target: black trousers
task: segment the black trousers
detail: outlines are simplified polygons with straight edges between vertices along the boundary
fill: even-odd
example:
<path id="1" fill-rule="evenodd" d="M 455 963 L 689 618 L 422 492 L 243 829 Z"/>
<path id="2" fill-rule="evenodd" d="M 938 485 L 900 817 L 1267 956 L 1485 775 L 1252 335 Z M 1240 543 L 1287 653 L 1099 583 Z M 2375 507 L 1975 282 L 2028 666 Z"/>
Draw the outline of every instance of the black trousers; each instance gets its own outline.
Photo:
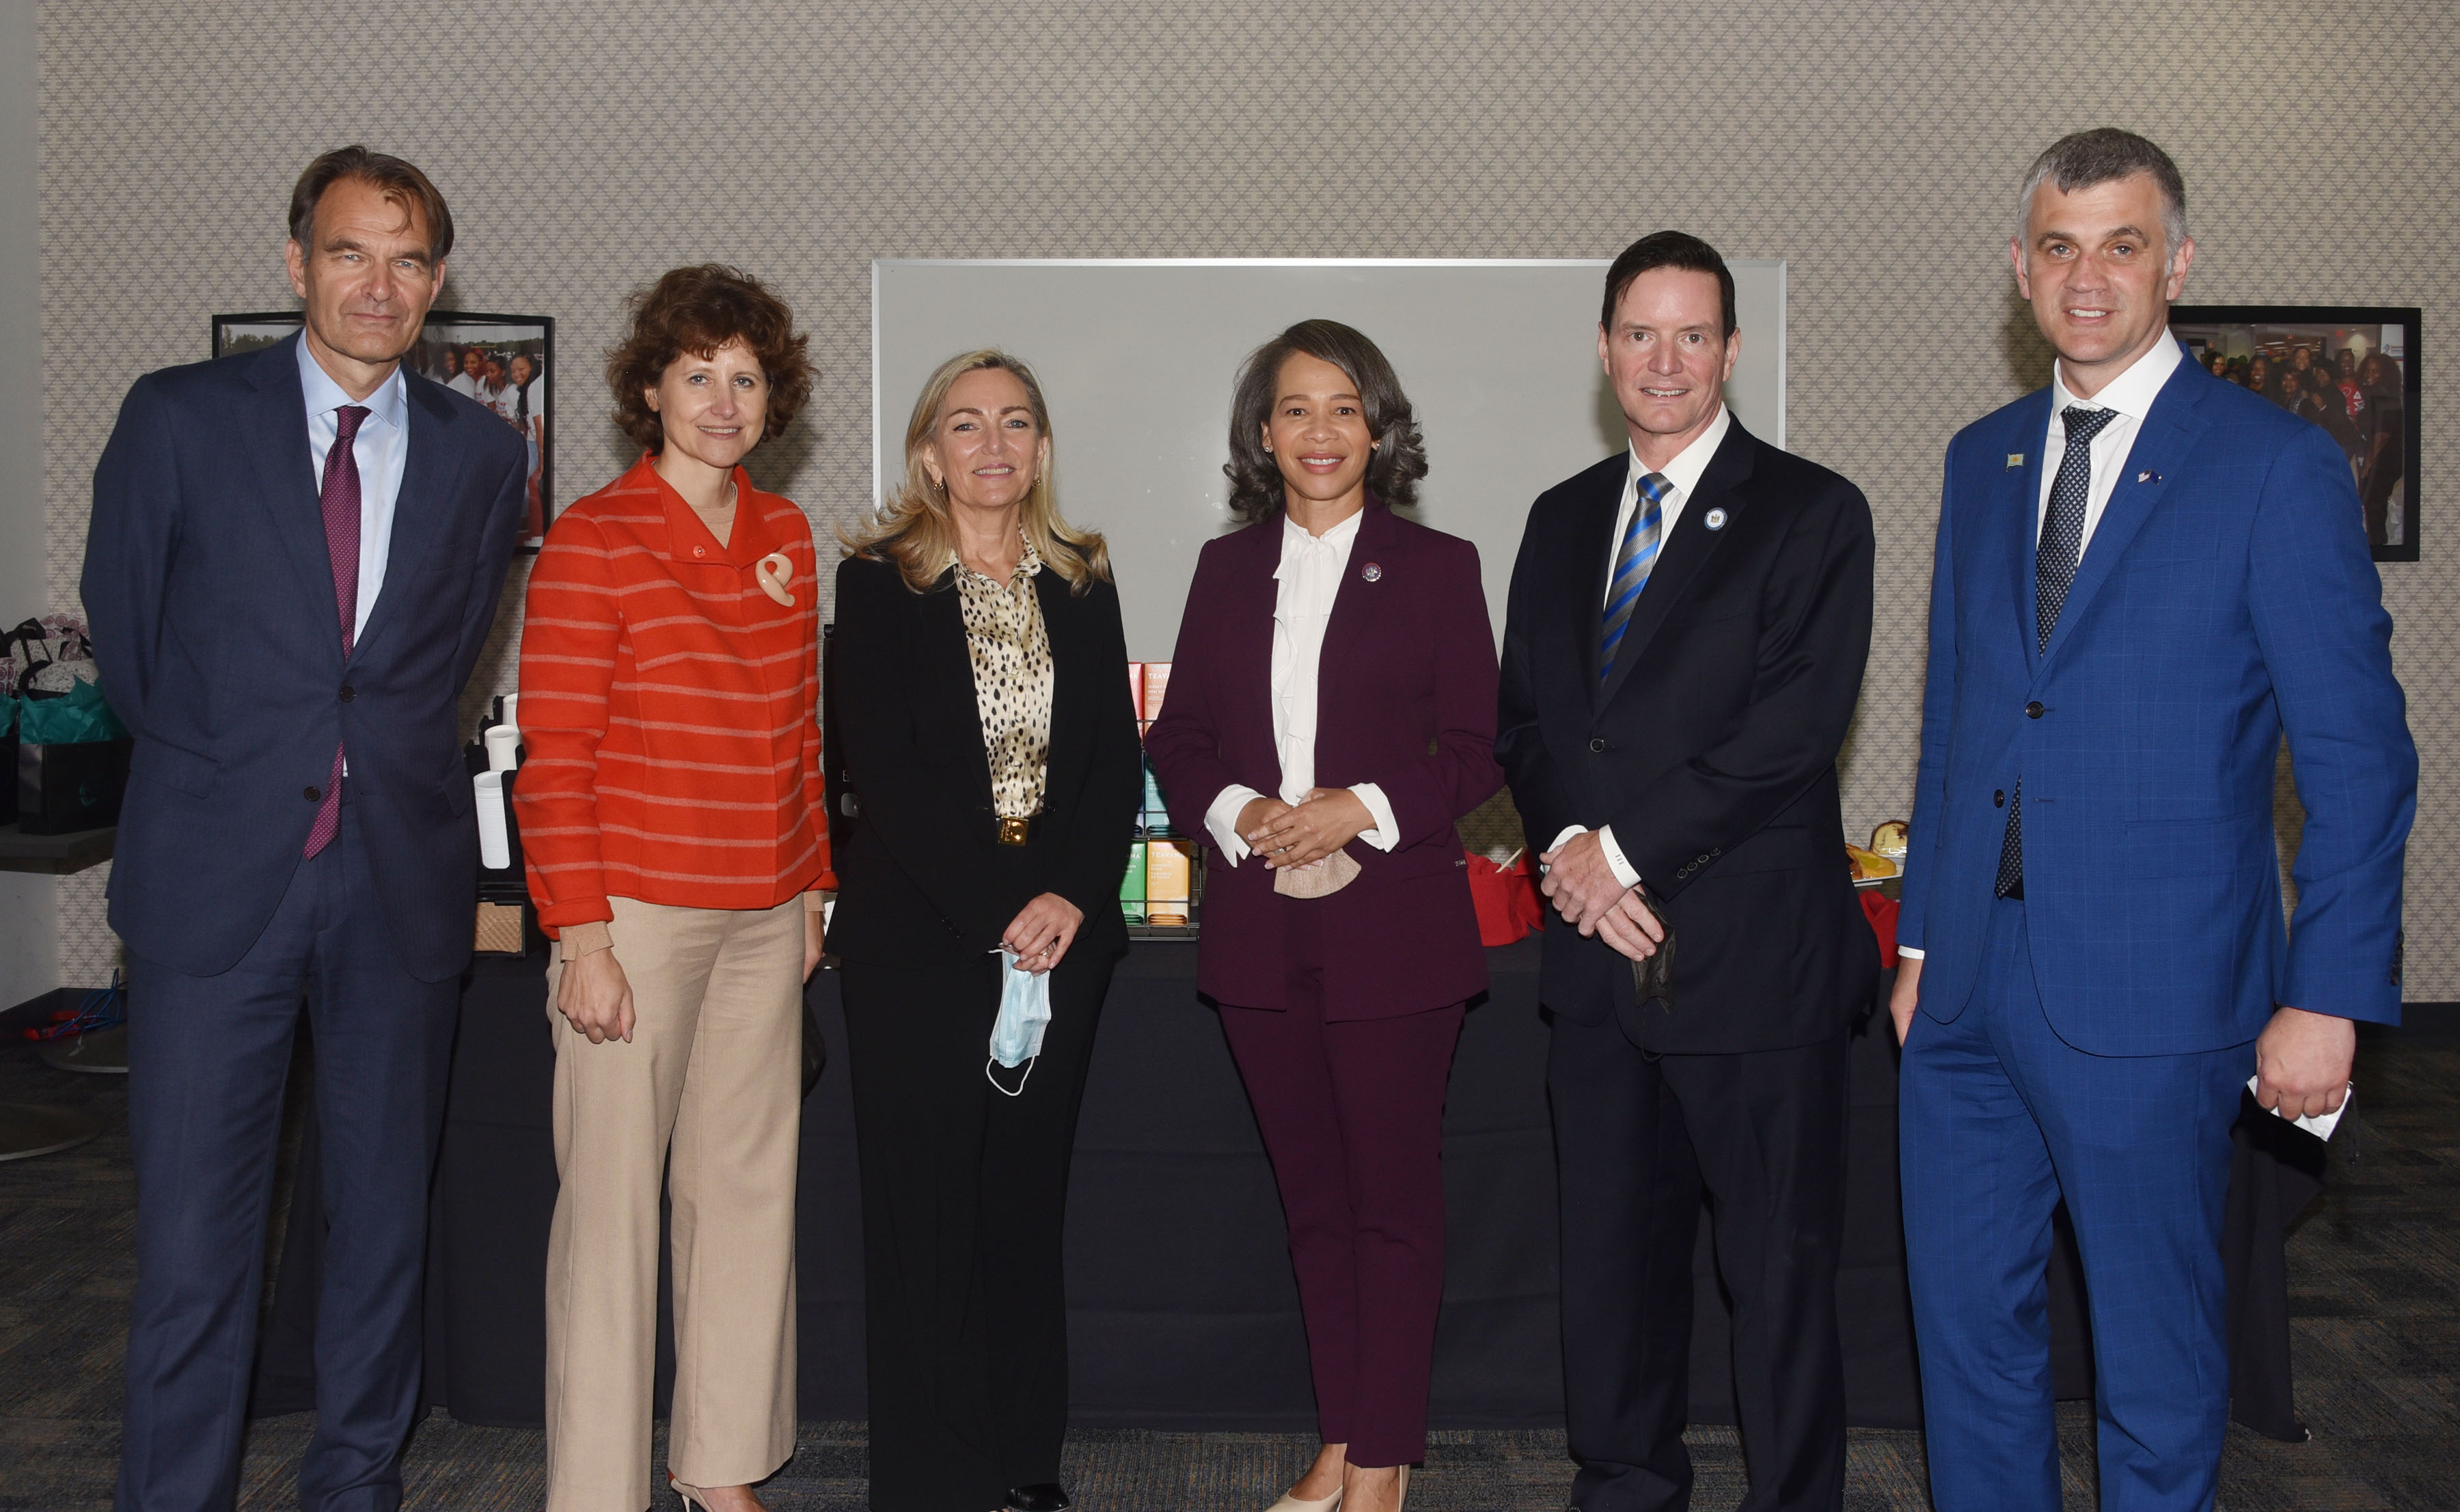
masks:
<path id="1" fill-rule="evenodd" d="M 867 1301 L 870 1503 L 875 1512 L 990 1512 L 1012 1486 L 1059 1480 L 1069 1397 L 1062 1232 L 1070 1165 L 1084 1080 L 1113 960 L 1071 954 L 1052 975 L 1052 1019 L 1017 1097 L 994 1087 L 985 1072 L 1003 969 L 997 956 L 955 969 L 910 970 L 848 960 L 841 972 L 862 1198 Z M 999 1068 L 1001 1085 L 1015 1089 L 1019 1072 Z"/>
<path id="2" fill-rule="evenodd" d="M 1733 1303 L 1733 1376 L 1750 1486 L 1743 1512 L 1841 1508 L 1845 1457 L 1845 1411 L 1835 1297 L 1843 1223 L 1847 1095 L 1847 1036 L 1803 1047 L 1726 1055 L 1660 1055 L 1640 1050 L 1615 1018 L 1590 1027 L 1557 1018 L 1548 1070 L 1560 1190 L 1562 1334 L 1569 1447 L 1580 1465 L 1571 1502 L 1581 1512 L 1652 1512 L 1687 1507 L 1693 1471 L 1685 1445 L 1692 1296 L 1691 1263 L 1704 1187 L 1712 1212 L 1718 1270 Z"/>

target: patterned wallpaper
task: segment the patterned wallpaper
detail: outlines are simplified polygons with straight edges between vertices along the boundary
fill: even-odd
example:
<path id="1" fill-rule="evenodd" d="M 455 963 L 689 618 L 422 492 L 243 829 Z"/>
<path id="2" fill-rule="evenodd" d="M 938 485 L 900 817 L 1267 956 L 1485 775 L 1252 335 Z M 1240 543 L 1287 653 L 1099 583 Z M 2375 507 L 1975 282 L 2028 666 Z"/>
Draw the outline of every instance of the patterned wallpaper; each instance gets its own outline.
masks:
<path id="1" fill-rule="evenodd" d="M 1640 231 L 1676 224 L 1738 256 L 1790 259 L 1792 443 L 1865 488 L 1878 520 L 1878 630 L 1845 778 L 1848 824 L 1862 828 L 1908 808 L 1940 457 L 1955 428 L 2046 378 L 2047 366 L 2004 264 L 2017 179 L 2042 144 L 2081 125 L 2125 124 L 2163 141 L 2184 167 L 2200 254 L 2189 296 L 2199 302 L 2422 304 L 2425 310 L 2424 560 L 2386 570 L 2425 780 L 2408 875 L 2409 997 L 2460 999 L 2460 516 L 2439 491 L 2455 471 L 2455 389 L 2439 343 L 2460 327 L 2459 8 L 2418 0 L 2278 0 L 2226 7 L 2151 0 L 2003 8 L 1941 0 L 1640 4 L 1577 0 L 1362 0 L 1352 5 L 1055 0 L 991 10 L 942 0 L 752 0 L 715 9 L 608 0 L 413 5 L 374 30 L 301 0 L 46 0 L 41 9 L 45 470 L 53 601 L 74 604 L 91 469 L 127 384 L 148 368 L 202 356 L 211 313 L 282 306 L 281 225 L 290 179 L 317 150 L 358 139 L 419 161 L 452 200 L 460 232 L 445 304 L 558 316 L 563 352 L 559 486 L 568 500 L 626 462 L 591 377 L 628 290 L 673 263 L 719 257 L 753 268 L 795 301 L 825 373 L 807 419 L 754 465 L 825 526 L 867 505 L 869 261 L 877 256 L 1608 256 Z M 98 980 L 116 958 L 95 871 L 62 887 L 65 979 Z M 471 700 L 511 685 L 509 611 Z"/>

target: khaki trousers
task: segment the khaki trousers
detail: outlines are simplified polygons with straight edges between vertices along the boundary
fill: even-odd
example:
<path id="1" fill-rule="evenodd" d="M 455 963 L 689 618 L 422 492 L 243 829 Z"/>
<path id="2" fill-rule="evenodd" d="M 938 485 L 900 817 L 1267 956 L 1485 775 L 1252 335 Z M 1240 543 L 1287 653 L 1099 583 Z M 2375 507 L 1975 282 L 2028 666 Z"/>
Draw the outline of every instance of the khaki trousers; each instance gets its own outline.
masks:
<path id="1" fill-rule="evenodd" d="M 704 1486 L 753 1483 L 774 1472 L 794 1449 L 795 1357 L 794 1232 L 800 1102 L 802 899 L 761 911 L 691 910 L 614 897 L 610 935 L 636 999 L 634 1040 L 592 1044 L 554 1009 L 562 971 L 560 952 L 549 960 L 547 1007 L 555 1042 L 554 1141 L 561 1184 L 550 1233 L 546 1292 L 547 1512 L 639 1512 L 648 1505 L 662 1172 L 670 1197 L 675 1376 L 668 1468 L 680 1481 Z"/>

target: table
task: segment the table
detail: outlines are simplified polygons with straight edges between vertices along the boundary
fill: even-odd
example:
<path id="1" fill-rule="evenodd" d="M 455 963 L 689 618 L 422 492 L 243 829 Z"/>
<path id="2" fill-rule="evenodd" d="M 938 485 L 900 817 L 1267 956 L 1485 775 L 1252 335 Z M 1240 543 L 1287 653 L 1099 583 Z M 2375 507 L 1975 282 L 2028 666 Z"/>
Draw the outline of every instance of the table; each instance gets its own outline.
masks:
<path id="1" fill-rule="evenodd" d="M 1195 996 L 1192 944 L 1136 942 L 1115 975 L 1089 1079 L 1071 1190 L 1068 1237 L 1073 1420 L 1090 1425 L 1304 1432 L 1314 1421 L 1294 1285 L 1274 1182 L 1214 1014 Z M 541 1420 L 544 1251 L 555 1182 L 547 1120 L 552 1069 L 540 959 L 481 961 L 466 985 L 432 1219 L 427 1397 L 467 1422 L 535 1426 Z M 1467 1017 L 1447 1105 L 1445 1153 L 1452 1248 L 1432 1379 L 1431 1422 L 1444 1428 L 1552 1426 L 1560 1423 L 1554 1185 L 1543 1081 L 1547 1031 L 1537 1004 L 1537 940 L 1489 952 L 1493 990 Z M 1848 1223 L 1839 1285 L 1850 1420 L 1864 1427 L 1919 1427 L 1919 1404 L 1897 1202 L 1894 1038 L 1876 1017 L 1853 1040 Z M 819 973 L 809 998 L 834 1060 L 805 1105 L 797 1226 L 801 1418 L 863 1418 L 861 1254 L 852 1119 L 834 973 Z M 2240 1122 L 2229 1235 L 2236 1415 L 2275 1438 L 2304 1437 L 2290 1411 L 2283 1230 L 2319 1186 L 2321 1144 L 2261 1114 Z M 312 1132 L 302 1158 L 273 1310 L 260 1354 L 255 1412 L 299 1411 L 312 1403 L 311 1333 L 320 1243 Z M 1696 1266 L 1692 1418 L 1732 1421 L 1727 1323 L 1704 1222 Z M 2060 1396 L 2089 1396 L 2089 1354 L 2072 1244 L 2063 1225 L 2051 1287 Z M 663 1413 L 672 1362 L 663 1316 L 658 1400 Z"/>

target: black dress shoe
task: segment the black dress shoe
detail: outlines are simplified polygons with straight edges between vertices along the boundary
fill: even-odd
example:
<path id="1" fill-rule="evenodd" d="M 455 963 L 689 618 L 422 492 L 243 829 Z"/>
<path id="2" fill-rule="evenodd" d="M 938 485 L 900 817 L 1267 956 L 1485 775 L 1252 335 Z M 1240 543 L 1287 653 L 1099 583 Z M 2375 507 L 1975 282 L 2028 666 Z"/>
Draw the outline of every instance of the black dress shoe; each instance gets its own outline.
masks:
<path id="1" fill-rule="evenodd" d="M 1006 1505 L 1009 1512 L 1068 1512 L 1073 1503 L 1063 1486 L 1056 1482 L 1044 1482 L 1011 1488 L 1007 1494 Z"/>

